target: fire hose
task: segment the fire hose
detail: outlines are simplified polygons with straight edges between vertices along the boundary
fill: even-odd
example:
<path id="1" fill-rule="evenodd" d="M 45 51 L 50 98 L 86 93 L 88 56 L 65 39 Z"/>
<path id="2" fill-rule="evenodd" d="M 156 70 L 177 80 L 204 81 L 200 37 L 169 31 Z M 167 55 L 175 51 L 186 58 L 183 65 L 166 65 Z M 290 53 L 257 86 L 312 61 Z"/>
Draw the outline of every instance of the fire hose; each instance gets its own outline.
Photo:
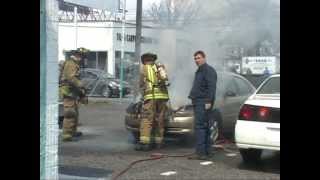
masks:
<path id="1" fill-rule="evenodd" d="M 173 158 L 182 157 L 187 157 L 192 155 L 196 153 L 194 152 L 192 153 L 179 155 L 174 155 L 158 153 L 152 153 L 149 158 L 142 159 L 131 162 L 125 169 L 121 171 L 111 179 L 115 180 L 125 173 L 136 164 L 142 162 L 156 160 L 160 160 L 158 159 L 173 157 Z M 234 143 L 223 137 L 222 134 L 219 134 L 221 139 L 214 144 L 213 147 L 224 150 L 224 151 L 229 153 L 232 152 L 232 151 L 224 147 L 223 144 L 230 144 Z M 152 90 L 153 98 L 154 100 L 154 85 L 152 85 Z M 155 113 L 155 101 L 153 101 L 153 110 Z M 146 80 L 150 82 L 153 84 L 153 82 L 148 79 Z M 171 106 L 171 103 L 169 98 L 169 106 Z"/>
<path id="2" fill-rule="evenodd" d="M 179 154 L 174 155 L 158 153 L 154 153 L 150 154 L 150 158 L 147 158 L 134 161 L 130 163 L 127 167 L 112 178 L 114 180 L 118 179 L 119 177 L 125 173 L 136 164 L 141 162 L 155 160 L 160 160 L 158 159 L 173 157 L 171 158 L 183 157 L 187 157 L 192 155 L 196 153 L 194 152 L 192 153 L 179 155 Z M 226 152 L 229 153 L 233 153 L 235 152 L 223 146 L 225 144 L 233 144 L 235 143 L 227 139 L 221 134 L 220 135 L 220 140 L 219 140 L 212 146 L 218 149 L 221 149 Z"/>
<path id="3" fill-rule="evenodd" d="M 152 153 L 150 156 L 150 158 L 143 159 L 137 160 L 129 164 L 127 168 L 123 170 L 114 177 L 113 180 L 115 180 L 120 177 L 120 176 L 126 172 L 134 165 L 141 162 L 147 161 L 156 160 L 164 158 L 173 157 L 187 157 L 194 154 L 194 153 L 187 154 L 181 155 L 173 155 L 158 153 Z"/>

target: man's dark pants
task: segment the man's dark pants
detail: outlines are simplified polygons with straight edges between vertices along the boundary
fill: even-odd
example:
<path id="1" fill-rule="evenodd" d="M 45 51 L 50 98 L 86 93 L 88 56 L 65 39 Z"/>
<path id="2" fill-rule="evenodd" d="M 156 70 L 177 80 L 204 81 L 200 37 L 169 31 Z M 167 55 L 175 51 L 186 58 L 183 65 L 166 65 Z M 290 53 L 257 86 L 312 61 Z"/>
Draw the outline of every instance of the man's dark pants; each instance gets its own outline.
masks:
<path id="1" fill-rule="evenodd" d="M 214 119 L 209 116 L 213 114 L 211 109 L 207 110 L 205 108 L 205 102 L 203 101 L 195 101 L 193 102 L 194 108 L 195 126 L 196 144 L 196 153 L 200 155 L 207 155 L 209 154 L 211 150 L 212 142 L 210 135 L 211 134 L 210 129 L 211 128 Z"/>

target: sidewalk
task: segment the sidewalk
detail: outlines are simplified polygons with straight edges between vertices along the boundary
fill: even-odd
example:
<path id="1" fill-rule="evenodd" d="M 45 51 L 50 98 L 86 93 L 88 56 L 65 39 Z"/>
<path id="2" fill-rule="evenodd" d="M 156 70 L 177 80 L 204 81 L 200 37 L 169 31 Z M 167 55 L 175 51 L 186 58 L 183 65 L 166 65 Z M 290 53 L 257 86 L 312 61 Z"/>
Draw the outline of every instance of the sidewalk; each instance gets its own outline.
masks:
<path id="1" fill-rule="evenodd" d="M 111 174 L 107 177 L 96 178 L 88 177 L 73 176 L 69 175 L 59 174 L 59 180 L 111 180 Z"/>

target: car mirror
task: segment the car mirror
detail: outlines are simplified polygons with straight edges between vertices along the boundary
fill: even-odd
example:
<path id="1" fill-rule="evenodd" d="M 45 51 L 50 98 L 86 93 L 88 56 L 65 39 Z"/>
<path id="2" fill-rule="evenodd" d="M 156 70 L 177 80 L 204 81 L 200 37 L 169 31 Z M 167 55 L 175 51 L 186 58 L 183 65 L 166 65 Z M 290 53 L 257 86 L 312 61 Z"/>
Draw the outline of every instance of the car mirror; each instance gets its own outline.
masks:
<path id="1" fill-rule="evenodd" d="M 236 95 L 236 93 L 232 91 L 228 90 L 230 91 L 228 91 L 225 93 L 225 97 L 235 97 Z"/>

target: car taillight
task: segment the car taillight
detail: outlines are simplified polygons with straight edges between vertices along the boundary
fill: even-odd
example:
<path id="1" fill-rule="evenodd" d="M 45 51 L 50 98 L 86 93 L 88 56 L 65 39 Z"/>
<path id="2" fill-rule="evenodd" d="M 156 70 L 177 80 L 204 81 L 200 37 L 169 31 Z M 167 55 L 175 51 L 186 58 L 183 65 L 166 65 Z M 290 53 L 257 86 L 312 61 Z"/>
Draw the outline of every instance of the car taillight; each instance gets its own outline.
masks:
<path id="1" fill-rule="evenodd" d="M 270 110 L 269 108 L 265 107 L 260 107 L 258 111 L 258 118 L 260 118 L 262 120 L 267 120 L 269 116 Z"/>
<path id="2" fill-rule="evenodd" d="M 241 109 L 239 115 L 239 120 L 244 120 L 261 121 L 266 121 L 270 119 L 271 113 L 271 109 L 267 107 L 265 107 L 249 105 L 244 104 Z"/>
<path id="3" fill-rule="evenodd" d="M 239 119 L 242 120 L 249 120 L 253 118 L 253 115 L 254 111 L 252 107 L 248 105 L 243 105 L 240 111 L 239 115 Z"/>

